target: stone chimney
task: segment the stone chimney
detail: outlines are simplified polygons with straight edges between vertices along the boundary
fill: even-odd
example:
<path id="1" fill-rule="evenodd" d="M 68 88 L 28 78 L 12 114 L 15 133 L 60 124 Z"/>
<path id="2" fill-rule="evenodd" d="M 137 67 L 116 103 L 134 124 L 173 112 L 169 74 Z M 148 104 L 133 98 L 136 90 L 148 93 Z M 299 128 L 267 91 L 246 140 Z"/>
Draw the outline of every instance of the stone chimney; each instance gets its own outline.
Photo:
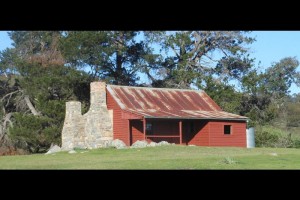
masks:
<path id="1" fill-rule="evenodd" d="M 100 107 L 106 107 L 106 86 L 105 82 L 92 82 L 90 85 L 90 110 L 100 110 Z"/>
<path id="2" fill-rule="evenodd" d="M 70 149 L 74 148 L 75 142 L 75 138 L 79 137 L 78 136 L 79 130 L 82 130 L 82 123 L 83 117 L 81 113 L 81 103 L 76 101 L 69 101 L 71 102 L 66 102 L 66 110 L 64 124 L 62 132 L 62 149 Z"/>
<path id="3" fill-rule="evenodd" d="M 113 139 L 112 126 L 113 126 L 112 117 L 112 112 L 108 111 L 106 103 L 106 86 L 105 82 L 92 82 L 90 85 L 90 107 L 88 112 L 82 116 L 81 111 L 81 102 L 66 102 L 66 113 L 64 125 L 62 133 L 62 148 L 67 150 L 71 149 L 75 147 L 86 148 L 92 149 L 93 148 L 105 147 L 108 142 Z"/>
<path id="4" fill-rule="evenodd" d="M 103 146 L 103 142 L 107 140 L 111 140 L 113 136 L 112 133 L 112 120 L 108 111 L 106 103 L 106 86 L 105 82 L 92 82 L 90 90 L 91 91 L 90 102 L 90 108 L 88 112 L 84 116 L 86 120 L 85 126 L 86 140 L 86 145 L 90 148 L 97 148 Z"/>

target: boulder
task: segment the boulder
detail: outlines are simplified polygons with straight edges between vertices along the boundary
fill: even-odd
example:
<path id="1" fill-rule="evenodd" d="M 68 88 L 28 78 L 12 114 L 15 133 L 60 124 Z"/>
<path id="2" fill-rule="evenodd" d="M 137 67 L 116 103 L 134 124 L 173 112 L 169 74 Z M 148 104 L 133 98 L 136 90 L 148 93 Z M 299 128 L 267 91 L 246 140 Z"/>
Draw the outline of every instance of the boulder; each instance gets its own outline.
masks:
<path id="1" fill-rule="evenodd" d="M 166 141 L 162 141 L 160 142 L 159 142 L 157 146 L 166 146 L 171 144 Z"/>
<path id="2" fill-rule="evenodd" d="M 61 148 L 59 146 L 55 145 L 53 147 L 52 145 L 46 154 L 45 152 L 46 155 L 51 154 L 58 152 L 62 151 L 61 150 Z"/>
<path id="3" fill-rule="evenodd" d="M 158 146 L 158 143 L 154 142 L 150 142 L 147 146 L 149 147 L 153 147 Z"/>
<path id="4" fill-rule="evenodd" d="M 67 153 L 71 154 L 78 153 L 74 150 L 71 150 Z"/>
<path id="5" fill-rule="evenodd" d="M 126 148 L 126 145 L 122 140 L 116 139 L 111 142 L 111 146 L 117 148 L 117 149 L 121 149 Z"/>
<path id="6" fill-rule="evenodd" d="M 142 141 L 138 140 L 134 143 L 133 143 L 131 147 L 129 148 L 143 148 L 147 147 L 148 143 L 147 141 L 143 140 Z"/>

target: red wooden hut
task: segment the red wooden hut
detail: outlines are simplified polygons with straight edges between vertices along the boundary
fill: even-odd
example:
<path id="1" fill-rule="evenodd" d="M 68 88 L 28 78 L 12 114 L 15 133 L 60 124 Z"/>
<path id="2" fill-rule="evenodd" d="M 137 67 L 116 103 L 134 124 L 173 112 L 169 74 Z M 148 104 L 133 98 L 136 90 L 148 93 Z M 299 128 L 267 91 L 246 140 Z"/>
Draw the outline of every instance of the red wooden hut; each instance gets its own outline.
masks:
<path id="1" fill-rule="evenodd" d="M 195 90 L 157 88 L 136 87 L 107 85 L 106 90 L 106 100 L 108 110 L 113 110 L 113 135 L 114 139 L 119 139 L 130 145 L 138 140 L 144 140 L 157 142 L 162 141 L 166 141 L 173 143 L 187 145 L 210 146 L 229 146 L 246 147 L 246 117 L 222 111 L 220 107 L 203 91 Z"/>

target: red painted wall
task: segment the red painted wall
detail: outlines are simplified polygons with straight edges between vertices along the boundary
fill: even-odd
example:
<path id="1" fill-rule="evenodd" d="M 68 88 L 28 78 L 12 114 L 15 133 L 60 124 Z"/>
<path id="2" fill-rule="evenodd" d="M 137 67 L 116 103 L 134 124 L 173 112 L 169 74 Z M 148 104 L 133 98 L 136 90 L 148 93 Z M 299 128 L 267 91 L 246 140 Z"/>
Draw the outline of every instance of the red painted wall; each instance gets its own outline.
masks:
<path id="1" fill-rule="evenodd" d="M 147 120 L 148 122 L 153 123 L 153 135 L 159 135 L 174 136 L 179 136 L 179 120 L 160 119 L 161 120 Z M 155 142 L 166 141 L 170 143 L 172 143 L 179 144 L 180 140 L 179 137 L 162 137 L 158 138 L 152 137 L 148 137 L 148 140 L 151 141 Z"/>
<path id="2" fill-rule="evenodd" d="M 189 145 L 206 146 L 227 146 L 246 147 L 246 122 L 227 121 L 217 121 L 199 120 L 183 120 L 182 123 L 183 144 Z M 107 105 L 108 109 L 113 109 L 113 135 L 114 139 L 119 139 L 125 142 L 126 145 L 130 145 L 138 140 L 144 140 L 143 129 L 143 124 L 141 120 L 130 120 L 130 131 L 129 128 L 129 123 L 128 119 L 122 119 L 122 111 L 121 109 L 109 93 L 107 91 Z M 179 120 L 148 120 L 148 122 L 153 122 L 153 135 L 179 135 Z M 161 141 L 167 141 L 173 143 L 179 144 L 179 138 L 148 138 L 148 141 L 160 142 Z M 224 125 L 232 125 L 232 133 L 229 135 L 224 135 Z M 194 125 L 192 132 L 190 126 L 191 121 L 193 121 Z M 129 136 L 129 130 L 131 134 Z"/>
<path id="3" fill-rule="evenodd" d="M 165 119 L 159 120 L 149 120 L 148 118 L 147 122 L 153 124 L 153 134 L 151 135 L 168 135 L 166 136 L 175 135 L 179 135 L 179 121 L 177 120 L 163 120 Z M 138 140 L 144 140 L 143 127 L 143 122 L 140 120 L 131 120 L 131 144 L 137 141 Z M 170 143 L 174 143 L 178 144 L 179 142 L 179 138 L 159 137 L 161 138 L 148 137 L 147 140 L 149 142 L 153 141 L 155 142 L 166 141 Z"/>
<path id="4" fill-rule="evenodd" d="M 206 146 L 229 146 L 246 147 L 246 122 L 224 121 L 219 121 L 197 120 L 183 120 L 182 135 L 183 133 L 183 144 L 189 145 Z M 179 135 L 179 129 L 178 120 L 156 120 L 152 121 L 153 125 L 153 135 Z M 143 126 L 142 121 L 138 120 L 131 120 L 131 144 L 138 140 L 144 140 L 143 130 Z M 179 138 L 167 138 L 161 137 L 159 138 L 148 138 L 148 142 L 149 141 L 159 142 L 163 140 L 168 142 L 173 143 L 179 144 Z M 232 131 L 231 135 L 224 135 L 224 125 L 232 125 Z M 191 123 L 193 123 L 195 127 L 191 128 Z"/>
<path id="5" fill-rule="evenodd" d="M 173 135 L 179 136 L 179 120 L 170 120 L 163 119 L 159 120 L 154 120 L 153 123 L 153 135 L 160 135 L 175 136 Z M 148 138 L 148 139 L 154 142 L 166 141 L 170 143 L 172 143 L 179 144 L 180 140 L 179 137 L 162 137 L 158 138 L 152 137 Z M 151 120 L 148 121 L 151 122 Z"/>
<path id="6" fill-rule="evenodd" d="M 188 120 L 183 122 L 183 126 L 184 130 L 183 135 L 183 143 L 189 145 L 205 146 L 209 146 L 209 128 L 208 121 L 204 120 L 192 120 L 188 121 Z M 193 123 L 194 129 L 192 132 L 190 129 L 191 123 Z"/>
<path id="7" fill-rule="evenodd" d="M 143 127 L 143 122 L 140 120 L 130 120 L 131 130 L 130 129 L 131 133 L 130 145 L 132 144 L 138 140 L 144 140 Z"/>
<path id="8" fill-rule="evenodd" d="M 122 140 L 125 144 L 129 146 L 129 127 L 128 120 L 126 119 L 122 119 L 122 111 L 121 109 L 112 97 L 108 91 L 106 91 L 107 108 L 110 110 L 111 109 L 113 109 L 113 139 L 118 139 Z"/>
<path id="9" fill-rule="evenodd" d="M 226 122 L 220 121 L 213 121 L 209 122 L 210 135 L 209 140 L 209 145 L 212 146 L 231 146 L 242 147 L 246 147 L 246 122 L 240 122 L 230 121 Z M 232 127 L 231 134 L 229 135 L 225 135 L 224 132 L 224 125 L 231 125 Z"/>
<path id="10" fill-rule="evenodd" d="M 159 120 L 151 121 L 153 120 L 147 120 L 147 122 L 153 123 L 153 135 L 179 135 L 179 121 L 177 120 L 166 120 L 163 119 Z"/>

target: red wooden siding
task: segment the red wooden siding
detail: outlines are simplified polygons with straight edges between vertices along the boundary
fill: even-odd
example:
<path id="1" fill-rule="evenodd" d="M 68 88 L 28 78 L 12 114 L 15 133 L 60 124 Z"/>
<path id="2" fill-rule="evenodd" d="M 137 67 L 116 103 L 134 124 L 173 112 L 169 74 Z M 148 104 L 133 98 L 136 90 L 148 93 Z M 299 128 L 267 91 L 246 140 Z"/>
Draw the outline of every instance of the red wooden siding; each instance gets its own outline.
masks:
<path id="1" fill-rule="evenodd" d="M 138 140 L 144 140 L 143 127 L 143 122 L 140 120 L 130 120 L 131 129 L 130 131 L 131 133 L 130 144 L 131 142 L 130 146 L 132 144 Z"/>
<path id="2" fill-rule="evenodd" d="M 148 122 L 153 124 L 153 134 L 149 135 L 150 136 L 152 135 L 167 136 L 167 137 L 148 137 L 148 141 L 158 142 L 162 141 L 166 141 L 170 143 L 174 143 L 179 144 L 179 124 L 179 120 L 171 120 L 165 119 L 155 120 L 151 120 L 147 119 L 147 124 Z M 178 137 L 168 137 L 169 136 L 176 136 Z"/>
<path id="3" fill-rule="evenodd" d="M 229 122 L 223 121 L 212 121 L 210 122 L 209 123 L 209 128 L 210 132 L 209 145 L 212 146 L 231 146 L 242 147 L 246 147 L 246 124 L 245 122 L 241 122 L 227 121 Z M 224 134 L 224 125 L 231 125 L 231 133 L 230 135 Z"/>
<path id="4" fill-rule="evenodd" d="M 179 135 L 179 121 L 177 120 L 147 120 L 147 123 L 153 123 L 153 135 Z"/>
<path id="5" fill-rule="evenodd" d="M 149 120 L 148 118 L 147 123 L 152 123 L 153 130 L 153 134 L 149 135 L 146 136 L 150 136 L 146 140 L 149 142 L 153 141 L 154 142 L 166 141 L 170 143 L 179 143 L 179 137 L 169 137 L 167 136 L 172 136 L 174 135 L 179 136 L 179 124 L 178 126 L 179 121 L 177 120 L 159 120 L 161 121 L 155 120 Z M 137 141 L 138 140 L 144 140 L 143 127 L 143 122 L 139 120 L 131 120 L 131 144 Z M 168 137 L 160 137 L 156 138 L 151 136 L 155 136 L 153 135 L 166 136 Z"/>
<path id="6" fill-rule="evenodd" d="M 182 144 L 202 146 L 227 146 L 246 147 L 246 121 L 241 121 L 201 120 L 199 119 L 182 119 Z M 144 140 L 142 116 L 137 115 L 130 112 L 123 111 L 107 90 L 107 106 L 109 110 L 113 109 L 113 138 L 123 140 L 126 145 L 130 145 L 138 140 Z M 179 119 L 146 119 L 146 121 L 153 124 L 153 133 L 150 135 L 168 136 L 166 137 L 148 137 L 147 141 L 152 141 L 156 142 L 165 141 L 178 144 L 180 143 L 180 137 L 167 137 L 172 135 L 179 136 Z M 224 134 L 224 125 L 231 125 L 231 135 Z M 193 123 L 193 128 L 191 128 L 191 123 Z"/>
<path id="7" fill-rule="evenodd" d="M 196 120 L 183 120 L 182 135 L 183 144 L 189 145 L 206 146 L 227 146 L 246 147 L 246 122 L 222 121 Z M 160 135 L 169 136 L 174 135 L 179 136 L 179 120 L 146 120 L 153 124 L 153 135 Z M 139 140 L 143 140 L 144 138 L 142 121 L 138 120 L 131 120 L 131 144 Z M 146 140 L 157 142 L 164 141 L 179 144 L 180 137 L 150 137 Z M 231 135 L 225 135 L 224 133 L 224 125 L 231 125 Z M 195 128 L 191 128 L 192 125 Z"/>
<path id="8" fill-rule="evenodd" d="M 129 136 L 129 130 L 128 119 L 122 119 L 122 110 L 112 97 L 109 92 L 106 92 L 107 104 L 108 109 L 113 109 L 113 139 L 119 139 L 123 141 L 126 145 L 130 145 Z"/>
<path id="9" fill-rule="evenodd" d="M 206 120 L 187 120 L 183 122 L 184 129 L 183 130 L 183 143 L 189 145 L 205 146 L 209 146 L 209 130 L 208 121 Z M 194 128 L 193 132 L 191 132 L 191 123 L 193 123 Z"/>

